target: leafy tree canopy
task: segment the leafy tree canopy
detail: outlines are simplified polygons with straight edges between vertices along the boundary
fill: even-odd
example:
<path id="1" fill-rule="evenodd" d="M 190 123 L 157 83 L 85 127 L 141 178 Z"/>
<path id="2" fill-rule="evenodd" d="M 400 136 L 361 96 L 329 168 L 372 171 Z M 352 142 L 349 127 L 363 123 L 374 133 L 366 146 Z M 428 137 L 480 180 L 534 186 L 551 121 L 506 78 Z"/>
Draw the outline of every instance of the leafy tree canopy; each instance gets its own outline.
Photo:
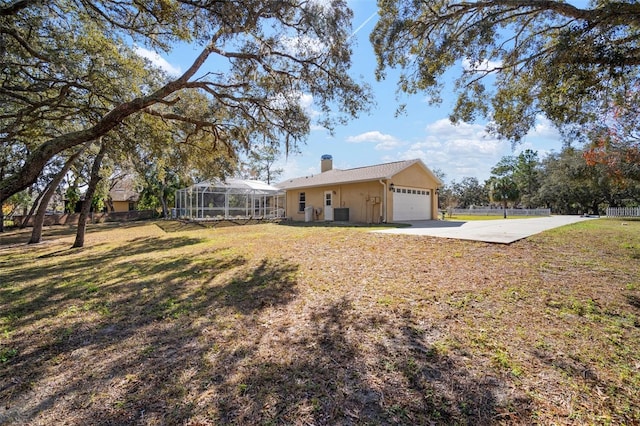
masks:
<path id="1" fill-rule="evenodd" d="M 379 0 L 380 19 L 370 37 L 378 59 L 378 78 L 384 78 L 386 69 L 392 67 L 400 68 L 399 90 L 410 93 L 426 91 L 434 102 L 440 101 L 444 73 L 455 66 L 460 70 L 455 83 L 458 99 L 451 116 L 453 121 L 471 121 L 479 115 L 492 120 L 494 132 L 516 142 L 520 140 L 535 123 L 536 116 L 543 113 L 557 125 L 590 123 L 596 117 L 610 110 L 612 100 L 624 104 L 629 92 L 637 92 L 640 60 L 640 2 L 619 0 L 592 0 L 589 7 L 581 8 L 560 0 Z"/>
<path id="2" fill-rule="evenodd" d="M 349 77 L 351 12 L 344 0 L 318 1 L 276 0 L 208 1 L 196 2 L 189 0 L 111 1 L 62 0 L 42 1 L 17 0 L 0 4 L 0 142 L 13 156 L 0 183 L 0 201 L 33 183 L 51 158 L 65 150 L 106 135 L 129 117 L 139 114 L 153 115 L 164 120 L 191 124 L 192 133 L 205 134 L 212 145 L 225 144 L 231 151 L 250 146 L 256 138 L 265 136 L 273 142 L 284 141 L 286 149 L 299 143 L 308 133 L 311 115 L 300 103 L 301 96 L 313 96 L 319 123 L 329 128 L 350 118 L 366 107 L 369 91 Z M 180 76 L 172 78 L 149 72 L 130 47 L 132 42 L 159 50 L 167 50 L 177 41 L 188 42 L 201 48 L 191 66 Z M 191 109 L 167 111 L 167 107 L 178 103 L 185 90 L 199 91 L 208 97 L 208 114 Z M 206 61 L 208 73 L 201 70 Z"/>
<path id="3" fill-rule="evenodd" d="M 279 158 L 280 154 L 277 147 L 270 144 L 263 144 L 253 148 L 246 157 L 245 161 L 240 162 L 237 173 L 240 178 L 247 179 L 261 180 L 269 184 L 273 184 L 284 171 L 284 169 L 275 167 L 275 164 Z"/>
<path id="4" fill-rule="evenodd" d="M 599 213 L 599 204 L 604 203 L 611 206 L 616 206 L 630 195 L 617 185 L 608 175 L 603 165 L 588 166 L 584 159 L 584 151 L 570 147 L 566 147 L 559 153 L 552 153 L 542 162 L 545 172 L 539 192 L 539 199 L 555 212 L 572 214 L 579 213 Z"/>
<path id="5" fill-rule="evenodd" d="M 610 113 L 602 116 L 598 121 L 589 126 L 589 132 L 588 137 L 590 145 L 584 156 L 588 164 L 592 166 L 599 165 L 605 166 L 607 173 L 621 185 L 632 187 L 640 183 L 640 92 L 629 93 L 624 104 L 614 103 Z"/>
<path id="6" fill-rule="evenodd" d="M 488 195 L 485 189 L 485 186 L 480 183 L 476 177 L 465 177 L 459 182 L 452 181 L 451 186 L 451 194 L 453 199 L 457 200 L 457 207 L 464 208 L 468 208 L 471 206 L 478 206 L 487 204 L 488 199 Z"/>
<path id="7" fill-rule="evenodd" d="M 504 197 L 508 196 L 509 201 L 518 202 L 528 208 L 536 208 L 538 203 L 537 196 L 538 189 L 540 185 L 540 165 L 537 152 L 528 149 L 515 156 L 504 156 L 491 170 L 491 176 L 488 183 L 494 201 L 503 201 Z"/>

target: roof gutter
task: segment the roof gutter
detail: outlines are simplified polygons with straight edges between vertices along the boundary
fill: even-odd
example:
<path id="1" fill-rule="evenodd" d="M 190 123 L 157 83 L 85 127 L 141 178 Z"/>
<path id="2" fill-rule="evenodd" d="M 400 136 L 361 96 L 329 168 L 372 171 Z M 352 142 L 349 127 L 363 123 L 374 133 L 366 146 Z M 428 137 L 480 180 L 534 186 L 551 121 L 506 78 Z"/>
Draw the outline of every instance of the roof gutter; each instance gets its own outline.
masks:
<path id="1" fill-rule="evenodd" d="M 387 223 L 387 186 L 386 182 L 381 179 L 379 179 L 379 184 L 380 182 L 383 186 L 383 202 L 382 206 L 383 216 L 383 223 Z"/>

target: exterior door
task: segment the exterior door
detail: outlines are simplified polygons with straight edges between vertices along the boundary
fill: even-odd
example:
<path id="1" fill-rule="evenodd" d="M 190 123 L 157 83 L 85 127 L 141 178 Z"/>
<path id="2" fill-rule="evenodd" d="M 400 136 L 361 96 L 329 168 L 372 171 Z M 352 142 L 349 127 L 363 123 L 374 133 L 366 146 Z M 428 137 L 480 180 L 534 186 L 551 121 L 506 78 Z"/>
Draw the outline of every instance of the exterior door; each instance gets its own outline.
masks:
<path id="1" fill-rule="evenodd" d="M 333 192 L 331 191 L 325 191 L 324 196 L 324 220 L 327 221 L 333 221 L 334 219 L 332 201 Z"/>

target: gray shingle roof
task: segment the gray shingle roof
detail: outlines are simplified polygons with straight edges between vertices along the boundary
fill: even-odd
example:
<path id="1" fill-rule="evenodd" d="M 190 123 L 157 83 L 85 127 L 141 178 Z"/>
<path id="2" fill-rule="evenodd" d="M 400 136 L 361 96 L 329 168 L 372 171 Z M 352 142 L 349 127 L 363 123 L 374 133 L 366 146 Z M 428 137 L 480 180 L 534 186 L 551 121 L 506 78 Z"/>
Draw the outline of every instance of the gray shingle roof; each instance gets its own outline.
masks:
<path id="1" fill-rule="evenodd" d="M 136 188 L 134 180 L 132 176 L 126 176 L 119 181 L 118 181 L 114 187 L 109 191 L 109 195 L 114 202 L 131 201 L 135 202 L 139 201 L 140 195 Z"/>
<path id="2" fill-rule="evenodd" d="M 356 168 L 343 170 L 338 169 L 334 169 L 315 175 L 292 179 L 281 182 L 274 186 L 284 189 L 311 187 L 339 184 L 361 182 L 391 178 L 398 173 L 416 163 L 420 164 L 432 174 L 422 161 L 418 159 L 409 160 Z"/>

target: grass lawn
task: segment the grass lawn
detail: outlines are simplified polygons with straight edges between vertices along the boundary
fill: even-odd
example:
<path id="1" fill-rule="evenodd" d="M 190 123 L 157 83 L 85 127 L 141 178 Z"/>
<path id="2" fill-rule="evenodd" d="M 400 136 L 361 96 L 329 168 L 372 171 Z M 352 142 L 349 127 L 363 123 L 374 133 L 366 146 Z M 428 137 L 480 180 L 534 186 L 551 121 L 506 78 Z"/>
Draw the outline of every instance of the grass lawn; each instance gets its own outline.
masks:
<path id="1" fill-rule="evenodd" d="M 70 249 L 74 235 L 64 227 L 45 229 L 45 242 L 31 247 L 19 243 L 29 238 L 25 231 L 0 234 L 0 424 L 38 425 L 135 424 L 238 425 L 519 424 L 640 424 L 640 222 L 609 220 L 586 221 L 533 236 L 510 245 L 503 245 L 367 232 L 367 228 L 290 226 L 271 224 L 213 229 L 170 222 L 95 225 L 88 230 L 85 249 Z"/>

